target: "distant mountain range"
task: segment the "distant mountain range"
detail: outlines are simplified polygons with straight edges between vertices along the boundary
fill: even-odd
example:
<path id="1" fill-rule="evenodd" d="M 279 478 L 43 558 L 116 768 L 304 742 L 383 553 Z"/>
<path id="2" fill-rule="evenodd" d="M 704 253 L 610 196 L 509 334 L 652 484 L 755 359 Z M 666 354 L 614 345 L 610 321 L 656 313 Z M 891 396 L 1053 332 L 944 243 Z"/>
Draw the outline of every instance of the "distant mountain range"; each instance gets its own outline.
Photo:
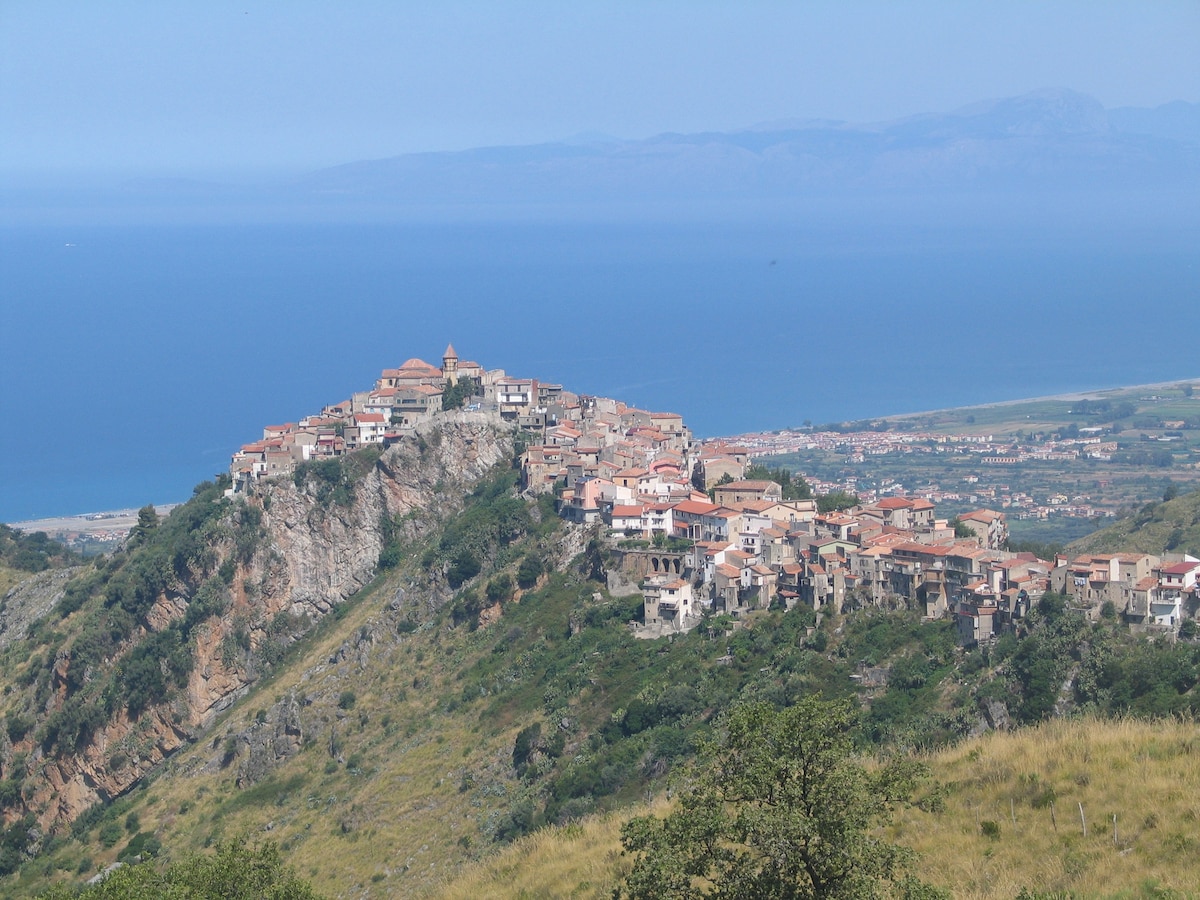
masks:
<path id="1" fill-rule="evenodd" d="M 924 114 L 887 122 L 864 124 L 819 120 L 770 122 L 734 132 L 666 133 L 639 141 L 583 136 L 558 142 L 524 146 L 487 147 L 459 152 L 419 153 L 343 165 L 314 172 L 289 186 L 306 194 L 426 202 L 704 198 L 765 198 L 833 193 L 1044 188 L 1130 189 L 1195 184 L 1200 173 L 1200 103 L 1174 102 L 1152 109 L 1126 107 L 1107 110 L 1092 96 L 1056 89 L 974 104 L 951 112 Z"/>

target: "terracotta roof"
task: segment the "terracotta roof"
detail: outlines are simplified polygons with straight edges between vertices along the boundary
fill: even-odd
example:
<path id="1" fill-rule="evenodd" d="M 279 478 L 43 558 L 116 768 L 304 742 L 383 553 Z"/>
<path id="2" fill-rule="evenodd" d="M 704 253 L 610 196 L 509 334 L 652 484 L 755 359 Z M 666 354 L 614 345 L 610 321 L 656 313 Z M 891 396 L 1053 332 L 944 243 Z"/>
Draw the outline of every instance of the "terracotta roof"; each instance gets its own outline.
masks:
<path id="1" fill-rule="evenodd" d="M 886 555 L 891 555 L 891 548 L 886 546 L 872 546 L 859 551 L 858 555 L 861 557 L 874 558 Z"/>
<path id="2" fill-rule="evenodd" d="M 1200 562 L 1188 562 L 1186 561 L 1162 567 L 1161 572 L 1165 575 L 1185 575 L 1200 568 Z"/>
<path id="3" fill-rule="evenodd" d="M 962 514 L 958 516 L 959 520 L 971 520 L 985 523 L 989 523 L 998 519 L 1003 518 L 1003 514 L 987 509 L 978 510 Z"/>
<path id="4" fill-rule="evenodd" d="M 765 491 L 773 487 L 779 487 L 775 482 L 767 480 L 744 480 L 730 482 L 723 485 L 716 485 L 717 489 L 724 490 L 747 491 L 745 490 L 761 491 Z"/>
<path id="5" fill-rule="evenodd" d="M 428 363 L 418 358 L 410 358 L 401 365 L 397 371 L 402 373 L 406 370 L 426 369 L 431 370 L 435 368 Z M 440 373 L 440 369 L 436 370 Z"/>

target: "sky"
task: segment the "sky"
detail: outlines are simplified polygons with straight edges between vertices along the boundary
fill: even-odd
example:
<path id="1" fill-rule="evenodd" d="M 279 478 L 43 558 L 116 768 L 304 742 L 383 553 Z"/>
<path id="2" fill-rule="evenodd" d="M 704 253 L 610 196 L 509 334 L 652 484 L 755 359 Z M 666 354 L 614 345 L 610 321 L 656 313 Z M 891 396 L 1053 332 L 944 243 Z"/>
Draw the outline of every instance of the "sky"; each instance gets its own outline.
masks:
<path id="1" fill-rule="evenodd" d="M 878 121 L 1054 86 L 1090 93 L 1108 107 L 1200 100 L 1200 6 L 1197 0 L 1026 2 L 915 0 L 911 2 L 709 2 L 705 0 L 437 2 L 313 2 L 309 0 L 204 0 L 164 3 L 159 0 L 0 0 L 0 176 L 59 178 L 82 172 L 135 172 L 155 175 L 266 171 L 295 172 L 354 160 L 491 145 L 533 143 L 593 132 L 634 140 L 667 131 L 729 130 L 778 119 L 813 118 Z"/>

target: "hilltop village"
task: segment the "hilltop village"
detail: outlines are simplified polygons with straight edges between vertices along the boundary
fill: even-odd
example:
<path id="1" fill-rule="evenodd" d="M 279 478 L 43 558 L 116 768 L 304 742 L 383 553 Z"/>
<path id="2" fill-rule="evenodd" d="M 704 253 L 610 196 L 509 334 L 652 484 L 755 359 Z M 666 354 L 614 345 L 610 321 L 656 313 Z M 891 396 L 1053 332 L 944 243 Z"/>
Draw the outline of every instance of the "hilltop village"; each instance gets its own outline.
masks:
<path id="1" fill-rule="evenodd" d="M 643 637 L 691 629 L 706 614 L 738 615 L 774 604 L 804 604 L 820 612 L 841 612 L 865 606 L 917 605 L 930 620 L 953 616 L 963 645 L 983 643 L 1017 627 L 1041 594 L 1051 590 L 1070 595 L 1075 605 L 1092 617 L 1115 611 L 1136 631 L 1173 636 L 1200 611 L 1200 560 L 1181 554 L 1126 553 L 1042 560 L 1030 553 L 1010 553 L 1005 513 L 983 508 L 944 520 L 929 498 L 896 495 L 865 497 L 849 508 L 821 511 L 816 498 L 786 499 L 780 482 L 745 477 L 753 457 L 765 449 L 695 439 L 679 414 L 641 410 L 609 398 L 572 394 L 558 385 L 515 377 L 459 359 L 452 345 L 446 348 L 440 369 L 417 358 L 383 371 L 373 387 L 297 422 L 265 427 L 262 439 L 240 448 L 231 459 L 232 494 L 249 490 L 256 480 L 290 474 L 302 462 L 335 458 L 373 444 L 386 447 L 446 410 L 460 409 L 509 421 L 522 432 L 521 486 L 530 495 L 554 492 L 561 516 L 572 522 L 602 527 L 608 545 L 623 562 L 609 580 L 641 591 L 644 601 Z"/>

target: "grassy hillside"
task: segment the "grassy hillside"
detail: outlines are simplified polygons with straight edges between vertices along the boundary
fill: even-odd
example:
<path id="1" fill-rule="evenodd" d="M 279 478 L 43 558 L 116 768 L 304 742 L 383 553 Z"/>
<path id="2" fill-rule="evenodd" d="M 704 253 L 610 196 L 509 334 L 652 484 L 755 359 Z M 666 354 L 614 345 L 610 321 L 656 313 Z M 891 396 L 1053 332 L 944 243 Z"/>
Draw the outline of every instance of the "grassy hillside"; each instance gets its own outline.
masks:
<path id="1" fill-rule="evenodd" d="M 278 840 L 288 861 L 329 895 L 412 896 L 430 890 L 467 864 L 488 857 L 507 842 L 539 828 L 571 827 L 584 816 L 621 809 L 662 788 L 717 713 L 741 696 L 769 697 L 781 703 L 815 690 L 853 694 L 859 662 L 920 657 L 902 704 L 871 721 L 879 733 L 955 734 L 962 720 L 953 714 L 949 675 L 958 657 L 945 627 L 922 627 L 905 613 L 868 616 L 809 634 L 810 610 L 760 612 L 744 628 L 722 621 L 673 640 L 639 641 L 625 624 L 639 613 L 640 598 L 614 599 L 591 576 L 601 562 L 595 547 L 527 591 L 511 590 L 534 555 L 551 562 L 571 552 L 579 535 L 546 524 L 509 545 L 446 606 L 432 611 L 394 603 L 399 589 L 419 597 L 421 564 L 430 553 L 456 557 L 455 540 L 477 531 L 451 528 L 329 618 L 204 736 L 129 794 L 80 818 L 70 833 L 49 840 L 0 890 L 25 897 L 50 880 L 79 880 L 106 864 L 148 848 L 175 858 L 245 832 Z M 262 765 L 263 749 L 289 737 L 283 727 L 294 699 L 299 752 Z M 515 513 L 502 492 L 489 500 L 483 491 L 483 505 Z M 478 521 L 483 514 L 477 504 L 456 521 Z M 489 608 L 486 596 L 507 584 L 499 603 Z M 478 608 L 490 624 L 476 627 Z"/>
<path id="2" fill-rule="evenodd" d="M 1006 699 L 1015 717 L 1041 715 L 1067 672 L 1081 685 L 1080 701 L 1105 709 L 1185 710 L 1193 699 L 1197 661 L 1189 650 L 1125 643 L 1119 631 L 1103 624 L 1092 628 L 1059 609 L 1000 661 L 957 651 L 941 625 L 923 625 L 907 612 L 863 612 L 809 633 L 805 610 L 759 612 L 745 628 L 713 627 L 671 640 L 638 641 L 625 626 L 633 607 L 588 579 L 595 555 L 584 553 L 575 563 L 491 611 L 492 625 L 454 620 L 472 587 L 442 611 L 423 619 L 392 605 L 398 584 L 411 585 L 411 570 L 378 581 L 310 637 L 307 647 L 227 714 L 203 741 L 175 755 L 158 777 L 84 819 L 5 885 L 12 896 L 27 896 L 49 880 L 77 880 L 115 859 L 149 848 L 175 858 L 240 834 L 265 835 L 280 843 L 287 860 L 329 896 L 503 896 L 606 896 L 623 863 L 617 848 L 620 821 L 647 796 L 660 795 L 721 710 L 743 697 L 786 704 L 815 690 L 865 701 L 863 747 L 935 748 L 974 725 L 976 696 Z M 1082 799 L 1089 816 L 1147 825 L 1150 809 L 1116 802 L 1141 791 L 1161 764 L 1182 767 L 1163 777 L 1185 785 L 1195 778 L 1192 727 L 1060 726 L 960 747 L 931 758 L 934 770 L 948 786 L 943 817 L 913 811 L 898 822 L 897 838 L 924 850 L 927 832 L 949 847 L 977 847 L 984 861 L 1010 849 L 1044 859 L 1029 834 L 1006 825 L 1010 798 L 1021 828 L 1045 830 L 1047 786 L 1053 788 L 1063 845 L 1051 853 L 1090 854 L 1104 844 L 1069 837 L 1070 805 Z M 299 752 L 260 772 L 253 766 L 255 747 L 276 738 L 292 697 L 303 727 Z M 535 549 L 549 558 L 569 534 L 551 532 L 512 547 L 511 562 Z M 1153 826 L 1177 844 L 1190 814 L 1167 804 Z M 925 877 L 960 889 L 969 875 L 932 856 Z M 1177 885 L 1181 876 L 1152 855 L 1138 861 L 1139 876 Z M 1083 760 L 1098 759 L 1096 772 L 1084 776 L 1064 747 L 1083 741 Z M 866 686 L 864 675 L 881 666 L 890 669 L 888 686 Z M 985 840 L 980 828 L 986 819 L 999 823 L 999 841 Z M 1130 779 L 1108 783 L 1100 776 L 1112 770 Z M 1091 646 L 1087 666 L 1077 661 L 1083 644 Z M 1169 684 L 1145 676 L 1148 668 L 1169 677 Z M 1120 751 L 1104 749 L 1121 735 Z M 1137 852 L 1150 853 L 1151 834 Z"/>
<path id="3" fill-rule="evenodd" d="M 962 898 L 1009 900 L 1022 892 L 1084 897 L 1142 897 L 1193 896 L 1200 892 L 1196 824 L 1200 819 L 1200 729 L 1195 723 L 1085 719 L 1049 723 L 1008 733 L 992 733 L 925 757 L 940 786 L 941 810 L 932 813 L 913 806 L 901 813 L 888 836 L 919 852 L 918 875 Z M 629 865 L 618 843 L 622 816 L 610 815 L 532 836 L 442 885 L 437 897 L 484 896 L 498 898 L 607 897 Z M 663 813 L 667 806 L 663 802 L 631 810 L 628 814 Z M 1086 836 L 1080 817 L 1081 804 L 1087 826 Z"/>
<path id="4" fill-rule="evenodd" d="M 498 896 L 511 883 L 515 896 L 607 896 L 622 864 L 616 837 L 628 810 L 663 792 L 723 711 L 744 698 L 785 706 L 813 692 L 858 698 L 864 705 L 862 745 L 928 753 L 961 739 L 979 720 L 980 703 L 1005 704 L 1016 721 L 1036 721 L 1064 704 L 1117 713 L 1184 714 L 1196 707 L 1200 657 L 1190 645 L 1158 646 L 1134 640 L 1112 622 L 1086 623 L 1059 602 L 1040 603 L 1025 637 L 1009 637 L 987 652 L 960 650 L 950 622 L 922 623 L 916 611 L 870 609 L 821 621 L 808 609 L 758 611 L 740 623 L 718 615 L 688 634 L 652 641 L 636 639 L 627 623 L 640 614 L 640 597 L 614 598 L 604 589 L 604 567 L 616 563 L 595 534 L 563 526 L 546 504 L 518 498 L 507 470 L 478 485 L 460 514 L 395 555 L 394 566 L 279 655 L 271 669 L 205 733 L 123 797 L 89 810 L 61 835 L 34 837 L 19 820 L 0 833 L 0 853 L 38 852 L 0 885 L 2 896 L 29 896 L 51 882 L 79 882 L 107 863 L 148 852 L 173 860 L 244 833 L 276 840 L 288 862 L 329 896 Z M 1136 889 L 1150 878 L 1178 888 L 1182 878 L 1151 850 L 1166 841 L 1186 856 L 1188 811 L 1117 804 L 1123 793 L 1137 794 L 1160 762 L 1182 767 L 1164 778 L 1191 785 L 1191 732 L 1129 727 L 1123 750 L 1109 752 L 1105 726 L 1093 737 L 1050 729 L 947 750 L 931 760 L 947 791 L 941 817 L 913 811 L 897 822 L 897 838 L 927 852 L 928 834 L 937 835 L 924 877 L 970 896 L 992 884 L 988 860 L 1028 853 L 1028 887 L 1081 890 L 1105 843 L 1102 837 L 1072 838 L 1064 805 L 1083 801 L 1089 822 L 1119 817 L 1118 843 L 1140 828 L 1128 858 Z M 1083 741 L 1085 765 L 1100 759 L 1096 773 L 1083 773 L 1064 748 Z M 141 749 L 133 739 L 106 752 L 115 768 Z M 942 846 L 979 857 L 974 870 L 956 869 Z M 1061 839 L 1043 834 L 1051 787 Z M 458 591 L 443 603 L 433 581 L 445 576 Z M 0 783 L 12 801 L 26 786 L 10 776 Z M 13 650 L 16 674 L 41 671 Z M 1129 775 L 1100 791 L 1108 771 Z M 995 838 L 983 834 L 984 821 L 996 822 Z"/>
<path id="5" fill-rule="evenodd" d="M 59 543 L 50 539 L 42 532 L 27 535 L 7 525 L 0 524 L 0 597 L 4 596 L 10 589 L 33 574 L 52 568 L 59 568 L 79 563 L 79 557 Z"/>
<path id="6" fill-rule="evenodd" d="M 1200 556 L 1200 490 L 1159 502 L 1148 504 L 1130 516 L 1071 544 L 1071 549 L 1080 552 L 1110 553 L 1130 551 L 1158 554 L 1170 551 Z"/>

